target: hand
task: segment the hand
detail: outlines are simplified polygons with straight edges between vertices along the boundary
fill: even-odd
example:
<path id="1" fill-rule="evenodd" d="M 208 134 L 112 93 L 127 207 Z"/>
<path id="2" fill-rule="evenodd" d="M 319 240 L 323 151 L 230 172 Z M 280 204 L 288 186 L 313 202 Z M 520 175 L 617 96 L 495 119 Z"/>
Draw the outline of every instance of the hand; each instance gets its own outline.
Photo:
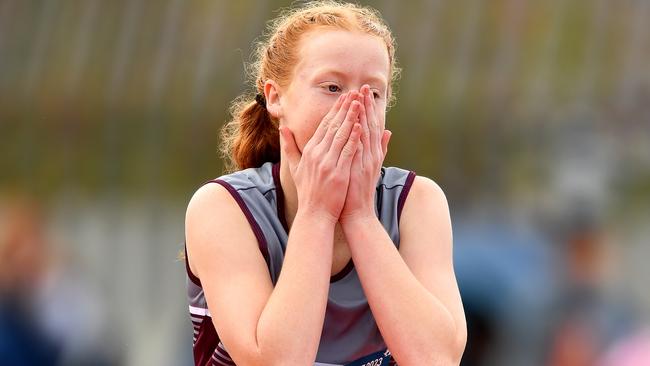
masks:
<path id="1" fill-rule="evenodd" d="M 353 99 L 353 92 L 341 95 L 334 105 L 320 123 L 314 134 L 306 144 L 301 155 L 292 132 L 285 125 L 279 128 L 282 153 L 286 157 L 292 177 L 296 186 L 298 198 L 298 213 L 304 212 L 317 215 L 335 224 L 338 220 L 344 205 L 350 178 L 350 172 L 352 161 L 358 146 L 361 133 L 361 126 L 359 122 L 360 111 L 363 107 L 361 103 Z"/>
<path id="2" fill-rule="evenodd" d="M 360 112 L 361 136 L 361 142 L 358 146 L 351 165 L 350 179 L 345 203 L 340 218 L 341 224 L 359 218 L 376 218 L 375 207 L 375 196 L 376 186 L 384 159 L 386 155 L 391 132 L 385 129 L 385 120 L 383 115 L 377 115 L 382 112 L 376 111 L 374 99 L 368 85 L 364 85 L 360 91 L 362 106 Z"/>

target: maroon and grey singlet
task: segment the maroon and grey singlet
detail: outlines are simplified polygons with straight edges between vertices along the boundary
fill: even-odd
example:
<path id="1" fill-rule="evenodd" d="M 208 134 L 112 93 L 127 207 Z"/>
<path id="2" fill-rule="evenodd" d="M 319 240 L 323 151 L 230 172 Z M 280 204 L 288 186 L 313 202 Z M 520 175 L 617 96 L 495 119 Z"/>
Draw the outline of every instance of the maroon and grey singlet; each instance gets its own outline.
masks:
<path id="1" fill-rule="evenodd" d="M 395 365 L 373 317 L 352 260 L 350 260 L 343 270 L 331 277 L 326 314 L 315 365 L 327 366 L 340 365 L 368 366 Z M 268 162 L 257 168 L 251 168 L 225 175 L 205 183 L 218 183 L 228 190 L 244 213 L 257 239 L 261 251 L 266 261 L 273 285 L 277 283 L 284 257 L 288 237 L 283 205 L 284 199 L 279 177 L 279 163 Z M 195 365 L 235 365 L 215 330 L 210 316 L 220 316 L 209 311 L 200 281 L 190 270 L 186 259 L 189 311 L 194 330 L 193 347 Z M 416 173 L 393 167 L 383 167 L 377 185 L 375 199 L 377 215 L 395 245 L 399 248 L 399 219 L 404 202 Z"/>

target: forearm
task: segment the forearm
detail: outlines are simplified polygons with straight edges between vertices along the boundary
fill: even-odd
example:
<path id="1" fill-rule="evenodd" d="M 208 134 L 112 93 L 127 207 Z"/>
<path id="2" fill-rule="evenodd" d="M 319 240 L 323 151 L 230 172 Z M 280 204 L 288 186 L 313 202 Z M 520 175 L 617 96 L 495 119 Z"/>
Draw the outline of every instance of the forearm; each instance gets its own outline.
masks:
<path id="1" fill-rule="evenodd" d="M 314 216 L 299 213 L 294 220 L 288 241 L 282 269 L 276 285 L 259 319 L 257 330 L 257 340 L 260 353 L 266 361 L 277 360 L 284 365 L 305 365 L 314 363 L 322 331 L 329 289 L 329 280 L 331 271 L 334 224 L 321 220 Z"/>
<path id="2" fill-rule="evenodd" d="M 458 356 L 456 341 L 457 330 L 452 315 L 437 298 L 419 282 L 402 259 L 398 250 L 379 221 L 374 217 L 368 219 L 352 221 L 344 224 L 343 229 L 349 244 L 355 266 L 373 314 L 382 335 L 392 354 L 400 365 L 441 365 L 458 364 Z"/>

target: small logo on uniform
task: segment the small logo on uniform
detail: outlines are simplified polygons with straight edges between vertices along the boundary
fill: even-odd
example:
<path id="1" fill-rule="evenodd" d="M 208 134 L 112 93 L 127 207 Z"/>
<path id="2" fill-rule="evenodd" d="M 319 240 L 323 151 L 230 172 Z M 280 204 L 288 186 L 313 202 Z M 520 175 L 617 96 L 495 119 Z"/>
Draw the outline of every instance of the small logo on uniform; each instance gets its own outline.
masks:
<path id="1" fill-rule="evenodd" d="M 384 356 L 387 357 L 391 355 L 390 351 L 388 349 L 384 352 Z"/>

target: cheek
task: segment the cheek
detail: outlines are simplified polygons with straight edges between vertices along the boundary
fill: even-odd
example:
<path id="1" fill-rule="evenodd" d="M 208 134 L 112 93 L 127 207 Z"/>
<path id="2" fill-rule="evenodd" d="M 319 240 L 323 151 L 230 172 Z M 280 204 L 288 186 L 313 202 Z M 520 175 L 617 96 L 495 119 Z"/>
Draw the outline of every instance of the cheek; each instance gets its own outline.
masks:
<path id="1" fill-rule="evenodd" d="M 296 115 L 296 119 L 294 122 L 296 138 L 296 142 L 300 150 L 302 151 L 304 147 L 314 134 L 323 119 L 327 113 L 329 107 L 324 108 L 319 105 L 314 105 L 313 109 L 308 107 L 301 110 L 301 113 Z"/>
<path id="2" fill-rule="evenodd" d="M 316 114 L 312 114 L 301 121 L 302 125 L 300 138 L 299 147 L 302 151 L 303 148 L 312 137 L 314 134 L 323 116 L 319 116 Z"/>

